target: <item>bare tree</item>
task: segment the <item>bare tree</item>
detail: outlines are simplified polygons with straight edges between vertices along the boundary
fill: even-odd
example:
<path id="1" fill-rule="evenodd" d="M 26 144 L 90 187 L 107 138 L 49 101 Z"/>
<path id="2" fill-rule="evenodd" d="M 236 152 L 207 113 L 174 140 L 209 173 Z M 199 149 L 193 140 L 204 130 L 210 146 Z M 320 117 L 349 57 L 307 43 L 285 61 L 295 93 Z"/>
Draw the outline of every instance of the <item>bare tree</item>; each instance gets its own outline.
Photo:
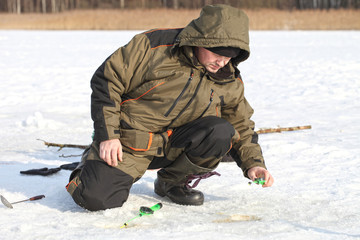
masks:
<path id="1" fill-rule="evenodd" d="M 83 9 L 88 8 L 92 9 L 113 7 L 111 8 L 149 8 L 160 7 L 178 9 L 180 8 L 197 9 L 210 4 L 216 4 L 220 3 L 229 5 L 240 8 L 249 8 L 251 9 L 260 8 L 295 9 L 303 10 L 304 9 L 326 9 L 353 8 L 357 9 L 360 8 L 360 0 L 126 0 L 128 1 L 122 0 L 0 0 L 4 4 L 0 4 L 0 12 L 6 12 L 19 14 L 25 12 L 40 12 L 44 13 L 49 12 L 53 13 L 75 9 Z"/>
<path id="2" fill-rule="evenodd" d="M 179 0 L 173 0 L 173 7 L 174 9 L 178 9 L 179 7 Z"/>
<path id="3" fill-rule="evenodd" d="M 46 0 L 42 0 L 42 13 L 46 13 Z"/>
<path id="4" fill-rule="evenodd" d="M 57 12 L 56 1 L 57 0 L 51 0 L 51 11 L 52 13 L 56 13 Z"/>

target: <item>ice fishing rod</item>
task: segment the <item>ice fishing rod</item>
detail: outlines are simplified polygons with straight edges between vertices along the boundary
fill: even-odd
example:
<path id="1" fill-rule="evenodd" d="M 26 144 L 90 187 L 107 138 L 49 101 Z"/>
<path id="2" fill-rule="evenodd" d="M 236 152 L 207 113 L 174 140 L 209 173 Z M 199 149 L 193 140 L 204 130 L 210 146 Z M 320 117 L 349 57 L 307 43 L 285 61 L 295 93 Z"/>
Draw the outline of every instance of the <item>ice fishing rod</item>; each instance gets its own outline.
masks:
<path id="1" fill-rule="evenodd" d="M 265 180 L 264 178 L 257 178 L 252 182 L 259 185 L 264 185 L 266 181 Z M 253 183 L 251 182 L 247 183 L 250 185 Z"/>
<path id="2" fill-rule="evenodd" d="M 13 208 L 13 206 L 11 205 L 27 201 L 32 201 L 39 200 L 43 198 L 45 198 L 45 196 L 44 195 L 40 195 L 32 197 L 28 199 L 24 200 L 11 203 L 4 197 L 1 195 L 0 194 L 1 201 L 5 206 L 9 208 Z"/>
<path id="3" fill-rule="evenodd" d="M 163 205 L 161 204 L 163 203 L 158 203 L 151 207 L 149 207 L 141 206 L 139 210 L 139 214 L 135 217 L 124 223 L 120 228 L 124 228 L 124 227 L 128 226 L 128 223 L 140 217 L 147 215 L 151 215 L 157 210 L 161 209 Z"/>

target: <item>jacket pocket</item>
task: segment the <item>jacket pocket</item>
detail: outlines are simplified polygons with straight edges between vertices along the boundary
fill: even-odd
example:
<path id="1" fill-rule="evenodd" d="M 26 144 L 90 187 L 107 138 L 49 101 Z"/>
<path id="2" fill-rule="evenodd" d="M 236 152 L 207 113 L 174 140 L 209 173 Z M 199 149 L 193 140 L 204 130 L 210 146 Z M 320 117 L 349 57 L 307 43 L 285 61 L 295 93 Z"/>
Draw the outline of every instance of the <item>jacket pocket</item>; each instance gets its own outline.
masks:
<path id="1" fill-rule="evenodd" d="M 168 138 L 166 134 L 160 134 L 156 133 L 148 132 L 132 129 L 121 129 L 120 132 L 121 133 L 120 140 L 124 150 L 128 152 L 140 155 L 164 156 L 163 149 L 164 143 Z"/>
<path id="2" fill-rule="evenodd" d="M 164 115 L 166 117 L 170 116 L 169 115 L 173 110 L 179 101 L 183 96 L 186 91 L 190 85 L 191 81 L 193 80 L 193 76 L 194 74 L 192 69 L 191 68 L 191 72 L 188 80 L 184 87 L 178 96 L 168 110 Z"/>

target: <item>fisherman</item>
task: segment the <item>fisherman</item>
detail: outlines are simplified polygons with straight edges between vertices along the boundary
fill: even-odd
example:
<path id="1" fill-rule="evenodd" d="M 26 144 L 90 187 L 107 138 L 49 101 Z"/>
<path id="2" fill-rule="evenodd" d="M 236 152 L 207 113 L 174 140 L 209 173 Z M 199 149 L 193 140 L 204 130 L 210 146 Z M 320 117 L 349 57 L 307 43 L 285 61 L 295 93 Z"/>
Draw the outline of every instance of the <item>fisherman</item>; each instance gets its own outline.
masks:
<path id="1" fill-rule="evenodd" d="M 155 29 L 136 35 L 129 43 L 115 51 L 96 71 L 91 80 L 91 112 L 95 132 L 92 145 L 84 152 L 80 165 L 72 172 L 67 189 L 77 204 L 86 209 L 93 211 L 119 207 L 128 199 L 130 188 L 149 169 L 159 169 L 154 185 L 154 190 L 157 195 L 168 198 L 175 203 L 185 205 L 203 205 L 205 194 L 190 187 L 189 182 L 197 178 L 203 179 L 210 176 L 226 154 L 230 155 L 242 170 L 245 177 L 254 180 L 260 177 L 265 179 L 264 187 L 270 187 L 274 180 L 265 166 L 264 160 L 251 117 L 253 110 L 244 96 L 244 83 L 236 66 L 247 59 L 250 55 L 248 18 L 242 10 L 226 5 L 208 5 L 203 8 L 199 17 L 190 22 L 186 27 L 177 29 Z"/>

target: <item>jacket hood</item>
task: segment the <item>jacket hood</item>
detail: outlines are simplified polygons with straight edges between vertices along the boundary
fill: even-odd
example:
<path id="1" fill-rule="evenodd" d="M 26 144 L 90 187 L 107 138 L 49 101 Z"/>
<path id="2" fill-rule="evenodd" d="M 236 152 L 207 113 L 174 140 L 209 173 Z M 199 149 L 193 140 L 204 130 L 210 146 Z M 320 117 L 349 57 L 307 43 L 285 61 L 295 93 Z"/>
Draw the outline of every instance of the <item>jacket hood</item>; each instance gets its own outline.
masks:
<path id="1" fill-rule="evenodd" d="M 227 5 L 219 4 L 217 5 L 209 5 L 204 7 L 201 12 L 199 18 L 193 20 L 184 28 L 178 36 L 179 47 L 184 46 L 193 46 L 209 48 L 218 47 L 232 47 L 239 48 L 242 50 L 238 56 L 234 58 L 233 62 L 237 65 L 239 63 L 246 60 L 249 56 L 250 52 L 249 43 L 249 21 L 247 15 L 241 10 Z"/>

